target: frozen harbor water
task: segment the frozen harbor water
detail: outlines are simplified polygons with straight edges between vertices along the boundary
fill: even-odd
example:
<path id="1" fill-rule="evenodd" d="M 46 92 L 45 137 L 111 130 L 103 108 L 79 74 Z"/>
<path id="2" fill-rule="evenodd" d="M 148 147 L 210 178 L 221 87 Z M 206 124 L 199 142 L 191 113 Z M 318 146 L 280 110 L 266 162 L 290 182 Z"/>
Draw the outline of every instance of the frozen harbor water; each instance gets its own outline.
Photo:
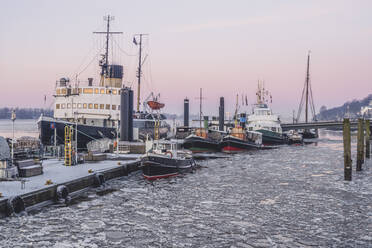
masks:
<path id="1" fill-rule="evenodd" d="M 352 182 L 344 182 L 343 174 L 342 136 L 323 135 L 317 145 L 299 146 L 285 146 L 279 149 L 253 152 L 221 159 L 201 161 L 202 168 L 193 174 L 166 180 L 159 180 L 152 183 L 143 180 L 141 173 L 134 173 L 127 177 L 116 179 L 108 182 L 108 186 L 114 188 L 114 192 L 98 197 L 94 190 L 86 192 L 84 198 L 67 207 L 50 206 L 32 214 L 4 219 L 0 219 L 0 242 L 3 247 L 192 247 L 372 247 L 372 179 L 371 160 L 366 164 L 363 171 L 356 173 L 354 166 Z"/>

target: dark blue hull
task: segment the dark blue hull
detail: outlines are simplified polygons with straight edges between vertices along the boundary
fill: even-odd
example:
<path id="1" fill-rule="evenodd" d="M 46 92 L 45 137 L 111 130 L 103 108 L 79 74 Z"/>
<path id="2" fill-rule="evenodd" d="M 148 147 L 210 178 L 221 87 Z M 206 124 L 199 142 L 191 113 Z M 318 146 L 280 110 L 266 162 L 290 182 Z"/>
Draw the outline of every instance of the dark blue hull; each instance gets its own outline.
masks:
<path id="1" fill-rule="evenodd" d="M 75 127 L 76 127 L 75 123 L 58 121 L 40 120 L 38 124 L 40 140 L 43 145 L 54 145 L 54 140 L 55 128 L 56 130 L 57 137 L 56 141 L 58 146 L 64 144 L 65 134 L 65 128 L 68 124 L 68 126 L 73 126 L 74 130 L 74 136 L 75 134 Z M 91 141 L 96 139 L 107 138 L 112 139 L 116 138 L 116 128 L 104 127 L 95 126 L 78 124 L 77 127 L 78 132 L 77 136 L 78 144 L 78 149 L 87 149 L 87 143 Z"/>

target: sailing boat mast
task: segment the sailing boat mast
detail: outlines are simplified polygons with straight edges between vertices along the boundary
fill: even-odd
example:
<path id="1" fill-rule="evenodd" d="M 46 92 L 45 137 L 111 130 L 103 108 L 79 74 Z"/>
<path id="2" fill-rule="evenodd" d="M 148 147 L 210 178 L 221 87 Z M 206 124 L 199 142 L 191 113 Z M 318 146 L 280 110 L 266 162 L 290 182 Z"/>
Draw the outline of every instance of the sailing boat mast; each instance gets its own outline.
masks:
<path id="1" fill-rule="evenodd" d="M 308 123 L 308 111 L 309 95 L 309 78 L 310 80 L 309 71 L 310 56 L 310 52 L 309 50 L 307 61 L 307 66 L 306 83 L 306 98 L 305 115 L 305 123 Z"/>
<path id="2" fill-rule="evenodd" d="M 106 34 L 106 42 L 105 53 L 103 56 L 102 60 L 100 61 L 101 71 L 101 77 L 100 86 L 103 86 L 104 84 L 104 78 L 108 76 L 108 67 L 109 59 L 108 61 L 109 47 L 109 40 L 110 34 L 122 34 L 122 32 L 110 32 L 110 21 L 114 20 L 114 16 L 113 16 L 108 15 L 104 17 L 104 20 L 107 21 L 107 30 L 103 32 L 92 32 L 95 34 Z"/>
<path id="3" fill-rule="evenodd" d="M 140 110 L 140 86 L 141 82 L 142 66 L 142 37 L 149 34 L 136 34 L 135 36 L 134 34 L 133 42 L 135 45 L 139 45 L 139 52 L 138 69 L 137 74 L 138 82 L 137 99 L 137 112 L 141 111 Z M 137 43 L 136 36 L 139 36 L 139 43 Z"/>

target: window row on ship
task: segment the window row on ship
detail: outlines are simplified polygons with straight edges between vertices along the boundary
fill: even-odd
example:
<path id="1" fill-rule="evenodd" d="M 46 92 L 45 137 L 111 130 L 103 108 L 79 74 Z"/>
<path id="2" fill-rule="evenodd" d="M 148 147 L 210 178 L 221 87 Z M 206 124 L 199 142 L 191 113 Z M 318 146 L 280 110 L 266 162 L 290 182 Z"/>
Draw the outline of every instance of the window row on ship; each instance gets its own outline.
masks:
<path id="1" fill-rule="evenodd" d="M 67 88 L 60 88 L 56 89 L 56 95 L 67 95 L 69 89 L 74 94 L 111 94 L 116 95 L 120 94 L 120 90 L 113 89 L 99 88 L 71 88 L 73 89 Z"/>
<path id="2" fill-rule="evenodd" d="M 84 103 L 77 103 L 70 104 L 72 103 L 63 104 L 65 103 L 59 104 L 57 102 L 56 107 L 56 109 L 71 109 L 71 107 L 74 109 L 99 109 L 104 110 L 102 109 L 111 110 L 120 110 L 120 105 L 102 104 Z"/>

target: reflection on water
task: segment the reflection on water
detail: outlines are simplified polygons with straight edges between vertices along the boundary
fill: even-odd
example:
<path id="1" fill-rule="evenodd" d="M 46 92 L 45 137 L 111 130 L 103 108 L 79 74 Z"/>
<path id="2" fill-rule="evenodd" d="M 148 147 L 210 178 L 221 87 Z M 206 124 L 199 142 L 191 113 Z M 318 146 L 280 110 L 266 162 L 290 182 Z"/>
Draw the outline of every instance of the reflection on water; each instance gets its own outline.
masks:
<path id="1" fill-rule="evenodd" d="M 23 247 L 41 246 L 50 247 L 311 247 L 371 247 L 372 182 L 370 165 L 366 165 L 364 170 L 357 174 L 353 170 L 353 181 L 349 183 L 343 181 L 343 165 L 342 142 L 336 137 L 330 135 L 320 138 L 318 145 L 298 146 L 284 146 L 278 149 L 239 154 L 223 159 L 201 161 L 202 168 L 193 173 L 180 177 L 152 182 L 145 181 L 139 171 L 127 177 L 109 181 L 107 187 L 115 188 L 114 192 L 98 196 L 93 189 L 86 194 L 84 198 L 69 207 L 51 206 L 29 215 L 4 219 L 0 220 L 0 243 L 5 247 L 12 247 L 16 245 Z"/>

